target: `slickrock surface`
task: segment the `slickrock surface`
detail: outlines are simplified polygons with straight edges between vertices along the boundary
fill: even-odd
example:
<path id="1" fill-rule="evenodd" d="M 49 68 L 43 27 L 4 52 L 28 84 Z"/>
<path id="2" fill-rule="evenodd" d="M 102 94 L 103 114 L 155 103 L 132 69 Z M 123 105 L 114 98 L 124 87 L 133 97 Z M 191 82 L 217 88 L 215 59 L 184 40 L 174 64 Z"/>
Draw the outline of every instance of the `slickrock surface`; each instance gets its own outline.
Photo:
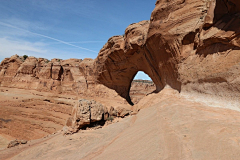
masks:
<path id="1" fill-rule="evenodd" d="M 21 159 L 27 160 L 34 159 L 78 159 L 85 160 L 94 159 L 98 160 L 113 159 L 117 160 L 128 159 L 132 160 L 137 159 L 179 159 L 183 160 L 198 159 L 214 159 L 225 160 L 230 158 L 234 160 L 238 160 L 240 155 L 240 139 L 239 135 L 240 123 L 240 113 L 227 109 L 215 108 L 202 105 L 199 103 L 191 102 L 183 98 L 174 90 L 166 88 L 160 93 L 151 95 L 151 99 L 143 99 L 149 106 L 141 110 L 137 115 L 129 117 L 118 122 L 97 130 L 87 130 L 68 136 L 64 136 L 60 133 L 50 136 L 44 139 L 32 141 L 25 146 L 23 145 L 8 149 L 0 152 L 0 159 L 5 159 L 9 158 L 18 160 Z"/>

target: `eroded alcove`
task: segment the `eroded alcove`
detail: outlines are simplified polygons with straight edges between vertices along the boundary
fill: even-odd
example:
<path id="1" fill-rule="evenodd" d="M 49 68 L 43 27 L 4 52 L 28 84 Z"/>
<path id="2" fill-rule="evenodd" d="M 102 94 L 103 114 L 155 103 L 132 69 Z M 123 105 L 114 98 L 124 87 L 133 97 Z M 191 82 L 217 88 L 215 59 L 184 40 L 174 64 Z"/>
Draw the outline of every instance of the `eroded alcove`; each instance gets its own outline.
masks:
<path id="1" fill-rule="evenodd" d="M 137 104 L 142 98 L 151 93 L 155 91 L 156 89 L 156 87 L 154 83 L 150 77 L 145 73 L 142 71 L 138 71 L 131 83 L 129 94 L 131 101 L 133 104 Z"/>

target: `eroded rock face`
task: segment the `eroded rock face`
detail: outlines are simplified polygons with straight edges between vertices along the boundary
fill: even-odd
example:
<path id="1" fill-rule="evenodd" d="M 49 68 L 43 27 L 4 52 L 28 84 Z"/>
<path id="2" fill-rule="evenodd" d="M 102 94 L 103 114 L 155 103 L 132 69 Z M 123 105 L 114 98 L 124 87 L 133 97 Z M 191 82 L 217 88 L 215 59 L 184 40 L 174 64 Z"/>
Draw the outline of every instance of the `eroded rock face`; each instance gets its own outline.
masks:
<path id="1" fill-rule="evenodd" d="M 0 78 L 0 82 L 1 86 L 9 86 L 11 83 L 12 77 L 14 77 L 17 73 L 17 71 L 20 66 L 23 62 L 23 59 L 20 59 L 22 58 L 16 55 L 15 55 L 10 58 L 5 58 L 1 63 Z"/>
<path id="2" fill-rule="evenodd" d="M 55 91 L 59 93 L 64 92 L 84 92 L 87 88 L 87 82 L 85 74 L 85 68 L 81 66 L 81 62 L 84 62 L 80 59 L 71 59 L 67 60 L 53 59 L 50 61 L 46 59 L 41 58 L 29 57 L 24 61 L 22 57 L 16 55 L 2 61 L 1 65 L 0 76 L 0 82 L 1 86 L 22 88 L 27 89 L 34 89 L 42 91 Z"/>
<path id="3" fill-rule="evenodd" d="M 158 0 L 155 8 L 151 15 L 151 19 L 146 46 L 154 61 L 158 62 L 155 66 L 163 84 L 168 85 L 180 91 L 195 92 L 211 95 L 226 97 L 237 100 L 240 95 L 240 83 L 239 79 L 240 75 L 239 69 L 240 65 L 240 58 L 239 47 L 240 43 L 239 38 L 239 28 L 240 24 L 239 13 L 239 1 L 225 1 L 220 0 L 204 1 L 195 0 L 193 1 L 184 1 L 174 0 L 170 2 Z"/>

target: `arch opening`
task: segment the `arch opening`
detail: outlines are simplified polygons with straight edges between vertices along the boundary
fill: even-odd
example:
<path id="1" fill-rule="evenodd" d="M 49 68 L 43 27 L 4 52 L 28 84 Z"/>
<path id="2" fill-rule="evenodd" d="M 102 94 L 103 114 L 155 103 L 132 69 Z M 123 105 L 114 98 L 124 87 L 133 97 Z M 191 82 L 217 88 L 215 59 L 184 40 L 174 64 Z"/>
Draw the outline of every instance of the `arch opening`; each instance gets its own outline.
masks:
<path id="1" fill-rule="evenodd" d="M 129 90 L 129 94 L 130 100 L 132 103 L 132 105 L 136 104 L 144 97 L 149 94 L 154 92 L 156 90 L 156 86 L 153 81 L 147 74 L 142 71 L 138 71 L 135 75 L 131 83 L 130 89 Z"/>

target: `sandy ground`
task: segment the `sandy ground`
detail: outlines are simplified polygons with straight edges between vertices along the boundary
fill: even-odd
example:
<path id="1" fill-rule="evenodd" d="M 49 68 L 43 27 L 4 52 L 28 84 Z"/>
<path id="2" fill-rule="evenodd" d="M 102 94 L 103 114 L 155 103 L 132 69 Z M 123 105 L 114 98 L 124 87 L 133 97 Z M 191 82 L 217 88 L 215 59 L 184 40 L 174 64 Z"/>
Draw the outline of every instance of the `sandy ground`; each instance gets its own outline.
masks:
<path id="1" fill-rule="evenodd" d="M 142 100 L 139 104 L 151 104 L 142 106 L 140 112 L 136 115 L 128 117 L 120 121 L 96 130 L 86 130 L 69 136 L 65 136 L 60 132 L 41 139 L 31 141 L 27 144 L 0 151 L 0 159 L 13 159 L 17 160 L 22 159 L 26 160 L 39 159 L 64 159 L 102 160 L 111 159 L 118 160 L 127 159 L 131 160 L 142 159 L 156 159 L 173 160 L 177 159 L 182 160 L 205 160 L 220 159 L 224 160 L 229 159 L 234 160 L 238 160 L 240 156 L 240 112 L 228 109 L 208 107 L 196 102 L 189 101 L 184 99 L 175 92 L 170 89 L 167 89 L 157 94 L 152 95 Z"/>
<path id="2" fill-rule="evenodd" d="M 10 141 L 6 138 L 2 136 L 0 136 L 0 150 L 6 148 L 9 142 Z"/>
<path id="3" fill-rule="evenodd" d="M 6 146 L 10 141 L 14 139 L 23 140 L 29 140 L 41 138 L 62 129 L 65 124 L 66 120 L 70 115 L 72 110 L 72 107 L 76 101 L 77 98 L 73 96 L 62 95 L 55 95 L 50 93 L 33 91 L 34 90 L 25 90 L 21 89 L 9 88 L 0 87 L 0 145 L 0 149 Z"/>

